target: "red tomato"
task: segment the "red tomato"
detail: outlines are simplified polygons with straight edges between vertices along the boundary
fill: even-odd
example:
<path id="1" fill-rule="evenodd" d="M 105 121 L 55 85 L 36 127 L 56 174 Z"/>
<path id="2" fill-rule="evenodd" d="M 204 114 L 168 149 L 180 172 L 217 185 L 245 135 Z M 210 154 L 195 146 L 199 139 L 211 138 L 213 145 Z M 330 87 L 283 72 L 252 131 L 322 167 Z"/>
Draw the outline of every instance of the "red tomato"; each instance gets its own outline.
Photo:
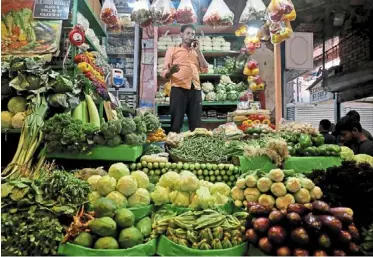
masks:
<path id="1" fill-rule="evenodd" d="M 258 120 L 262 122 L 265 118 L 266 119 L 267 118 L 263 115 L 261 114 L 260 113 L 257 117 Z"/>

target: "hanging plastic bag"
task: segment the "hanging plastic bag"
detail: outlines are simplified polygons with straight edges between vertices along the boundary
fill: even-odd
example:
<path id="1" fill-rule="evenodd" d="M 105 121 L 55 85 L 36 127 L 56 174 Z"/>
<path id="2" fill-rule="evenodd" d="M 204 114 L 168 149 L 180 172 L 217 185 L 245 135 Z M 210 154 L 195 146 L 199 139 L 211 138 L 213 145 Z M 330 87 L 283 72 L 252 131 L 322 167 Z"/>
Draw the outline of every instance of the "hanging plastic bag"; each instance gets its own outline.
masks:
<path id="1" fill-rule="evenodd" d="M 250 56 L 244 68 L 243 74 L 247 76 L 257 76 L 259 73 L 259 64 L 256 60 L 251 57 Z"/>
<path id="2" fill-rule="evenodd" d="M 116 7 L 113 1 L 114 0 L 105 0 L 105 1 L 102 7 L 100 15 L 101 20 L 106 24 L 111 27 L 117 26 L 118 24 L 118 15 Z"/>
<path id="3" fill-rule="evenodd" d="M 155 0 L 150 7 L 150 11 L 153 22 L 153 24 L 162 25 L 162 24 L 166 24 L 167 22 L 170 18 L 171 14 L 171 10 L 169 0 Z"/>
<path id="4" fill-rule="evenodd" d="M 151 25 L 152 23 L 152 17 L 150 11 L 150 5 L 149 0 L 138 0 L 135 4 L 134 2 L 134 7 L 131 14 L 131 20 L 137 23 L 142 27 L 147 27 Z"/>
<path id="5" fill-rule="evenodd" d="M 239 23 L 247 24 L 249 21 L 256 20 L 260 20 L 264 19 L 265 14 L 266 10 L 266 7 L 262 0 L 248 0 L 246 3 L 245 9 L 243 11 L 240 18 Z"/>
<path id="6" fill-rule="evenodd" d="M 176 8 L 175 8 L 173 3 L 171 2 L 173 1 L 169 1 L 171 15 L 170 15 L 168 20 L 166 20 L 165 24 L 172 24 L 176 19 Z"/>
<path id="7" fill-rule="evenodd" d="M 230 10 L 223 0 L 212 0 L 203 18 L 203 23 L 211 27 L 220 27 L 231 26 L 233 25 L 234 15 L 232 11 L 230 11 Z"/>
<path id="8" fill-rule="evenodd" d="M 249 76 L 247 80 L 249 84 L 249 87 L 252 92 L 263 91 L 265 90 L 266 86 L 266 85 L 263 79 L 258 75 L 259 76 Z"/>
<path id="9" fill-rule="evenodd" d="M 177 23 L 182 24 L 192 24 L 197 22 L 197 16 L 192 4 L 191 0 L 181 0 L 176 12 L 176 19 Z"/>
<path id="10" fill-rule="evenodd" d="M 261 47 L 260 36 L 259 38 L 260 31 L 259 29 L 253 30 L 252 31 L 249 29 L 246 34 L 246 37 L 244 41 L 247 51 L 251 54 L 255 53 L 256 49 Z"/>
<path id="11" fill-rule="evenodd" d="M 294 7 L 293 3 L 289 0 L 271 0 L 270 4 L 268 5 L 267 10 L 269 17 L 268 17 L 271 21 L 275 22 L 284 21 L 287 16 L 287 15 L 291 18 L 293 16 L 295 20 L 295 14 Z M 292 16 L 290 14 L 293 12 Z"/>
<path id="12" fill-rule="evenodd" d="M 293 31 L 291 25 L 289 21 L 282 21 L 280 22 L 271 22 L 269 26 L 269 28 L 271 36 L 271 41 L 273 44 L 277 44 L 282 42 L 293 36 Z"/>
<path id="13" fill-rule="evenodd" d="M 284 13 L 283 17 L 281 18 L 285 21 L 294 21 L 296 18 L 296 12 L 293 4 L 291 0 L 283 0 L 288 3 L 287 4 L 291 6 L 292 8 L 292 12 L 291 10 L 290 13 Z M 289 11 L 291 8 L 288 8 Z"/>

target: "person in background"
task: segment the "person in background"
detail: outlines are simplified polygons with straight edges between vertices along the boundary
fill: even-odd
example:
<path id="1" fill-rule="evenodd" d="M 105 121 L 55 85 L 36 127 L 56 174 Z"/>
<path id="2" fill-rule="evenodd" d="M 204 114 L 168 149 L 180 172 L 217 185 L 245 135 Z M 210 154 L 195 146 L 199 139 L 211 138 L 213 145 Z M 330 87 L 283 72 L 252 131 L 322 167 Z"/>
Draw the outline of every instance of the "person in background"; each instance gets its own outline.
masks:
<path id="1" fill-rule="evenodd" d="M 325 140 L 324 141 L 325 144 L 335 144 L 336 142 L 336 138 L 328 132 L 330 132 L 331 124 L 331 122 L 329 121 L 330 120 L 324 119 L 320 121 L 319 126 L 319 133 L 323 135 Z"/>
<path id="2" fill-rule="evenodd" d="M 346 115 L 347 116 L 349 116 L 354 117 L 360 124 L 360 116 L 358 112 L 354 110 L 349 111 Z M 367 138 L 368 139 L 372 141 L 373 141 L 373 137 L 370 132 L 366 130 L 363 127 L 362 130 L 364 134 Z"/>
<path id="3" fill-rule="evenodd" d="M 350 147 L 354 152 L 354 154 L 365 154 L 373 156 L 373 141 L 368 140 L 366 136 L 364 135 L 361 124 L 354 117 L 350 115 L 350 116 L 346 115 L 346 116 L 339 120 L 336 126 L 336 131 L 340 138 L 341 143 L 346 146 Z"/>
<path id="4" fill-rule="evenodd" d="M 199 74 L 208 72 L 208 64 L 201 51 L 199 41 L 195 38 L 196 30 L 194 25 L 182 25 L 180 35 L 183 42 L 178 46 L 169 48 L 166 53 L 164 66 L 162 71 L 162 75 L 166 80 L 170 80 L 171 84 L 170 103 L 171 125 L 171 132 L 179 133 L 182 127 L 185 112 L 187 114 L 189 126 L 189 130 L 192 131 L 201 126 L 202 101 L 201 88 Z"/>

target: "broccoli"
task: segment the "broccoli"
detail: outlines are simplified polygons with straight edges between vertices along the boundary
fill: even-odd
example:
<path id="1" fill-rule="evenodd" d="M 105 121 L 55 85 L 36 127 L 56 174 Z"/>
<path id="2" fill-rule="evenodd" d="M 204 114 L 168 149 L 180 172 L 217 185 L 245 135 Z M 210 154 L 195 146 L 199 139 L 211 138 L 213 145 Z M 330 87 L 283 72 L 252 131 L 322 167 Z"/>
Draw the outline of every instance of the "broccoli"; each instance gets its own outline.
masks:
<path id="1" fill-rule="evenodd" d="M 144 116 L 144 121 L 146 126 L 147 132 L 155 132 L 160 126 L 160 122 L 157 116 L 149 112 L 146 112 Z"/>
<path id="2" fill-rule="evenodd" d="M 101 128 L 100 127 L 101 132 L 104 136 L 106 140 L 113 138 L 118 135 L 119 135 L 122 129 L 121 121 L 119 120 L 111 120 L 106 123 L 102 123 Z"/>
<path id="3" fill-rule="evenodd" d="M 146 125 L 143 120 L 144 119 L 140 116 L 137 116 L 133 118 L 134 123 L 135 121 L 136 127 L 136 132 L 139 133 L 146 133 L 147 131 Z"/>
<path id="4" fill-rule="evenodd" d="M 129 145 L 141 145 L 145 142 L 145 138 L 144 134 L 140 134 L 133 133 L 125 135 L 125 143 Z"/>
<path id="5" fill-rule="evenodd" d="M 98 134 L 93 137 L 93 141 L 95 144 L 102 145 L 106 145 L 106 143 L 107 143 L 105 138 L 103 137 L 105 136 L 99 135 Z"/>
<path id="6" fill-rule="evenodd" d="M 134 133 L 136 130 L 136 124 L 133 120 L 132 118 L 124 118 L 122 121 L 122 128 L 121 133 L 122 135 L 126 135 L 132 133 Z"/>
<path id="7" fill-rule="evenodd" d="M 120 135 L 115 135 L 115 136 L 111 138 L 106 140 L 108 146 L 116 146 L 121 144 L 122 143 L 122 139 Z"/>

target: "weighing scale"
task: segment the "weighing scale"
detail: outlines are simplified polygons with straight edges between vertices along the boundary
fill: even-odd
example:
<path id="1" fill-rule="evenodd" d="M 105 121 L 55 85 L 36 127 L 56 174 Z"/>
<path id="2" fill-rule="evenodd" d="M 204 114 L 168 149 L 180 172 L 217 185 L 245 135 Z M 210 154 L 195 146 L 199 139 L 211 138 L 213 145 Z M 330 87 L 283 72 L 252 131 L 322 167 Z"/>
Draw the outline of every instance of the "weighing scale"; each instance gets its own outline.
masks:
<path id="1" fill-rule="evenodd" d="M 111 71 L 111 85 L 115 88 L 116 92 L 116 96 L 119 100 L 119 88 L 123 86 L 125 83 L 126 79 L 125 79 L 123 70 L 115 68 L 114 67 Z"/>

